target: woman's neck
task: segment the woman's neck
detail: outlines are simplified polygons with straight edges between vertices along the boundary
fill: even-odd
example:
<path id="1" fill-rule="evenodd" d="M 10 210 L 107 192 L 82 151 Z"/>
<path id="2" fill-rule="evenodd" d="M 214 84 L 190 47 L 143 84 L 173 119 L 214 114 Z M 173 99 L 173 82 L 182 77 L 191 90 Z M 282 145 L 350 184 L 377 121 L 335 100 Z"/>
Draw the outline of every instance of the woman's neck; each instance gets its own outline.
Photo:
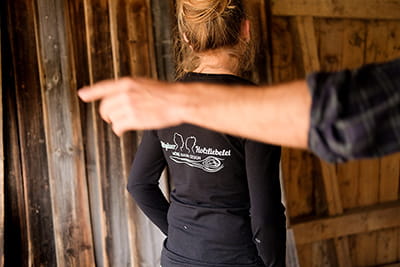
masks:
<path id="1" fill-rule="evenodd" d="M 206 52 L 199 54 L 200 62 L 199 66 L 193 71 L 199 73 L 218 74 L 225 74 L 238 75 L 238 59 L 226 50 L 220 50 L 218 51 Z"/>

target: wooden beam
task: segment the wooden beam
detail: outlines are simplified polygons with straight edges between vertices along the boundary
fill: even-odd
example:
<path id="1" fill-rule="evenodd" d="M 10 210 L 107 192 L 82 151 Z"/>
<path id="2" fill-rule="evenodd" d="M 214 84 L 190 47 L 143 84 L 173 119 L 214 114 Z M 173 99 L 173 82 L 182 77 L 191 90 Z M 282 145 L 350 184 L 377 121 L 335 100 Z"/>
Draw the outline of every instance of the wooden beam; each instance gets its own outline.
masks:
<path id="1" fill-rule="evenodd" d="M 395 262 L 393 263 L 382 265 L 379 266 L 381 267 L 400 267 L 400 263 L 399 262 Z"/>
<path id="2" fill-rule="evenodd" d="M 305 1 L 291 0 L 272 0 L 272 14 L 279 16 L 303 16 L 326 17 L 338 18 L 369 19 L 400 19 L 400 0 L 334 0 L 336 1 L 328 0 L 309 0 Z"/>
<path id="3" fill-rule="evenodd" d="M 342 215 L 321 219 L 312 220 L 305 222 L 294 224 L 292 226 L 296 239 L 297 244 L 305 244 L 318 241 L 341 237 L 368 232 L 376 231 L 384 229 L 399 227 L 400 225 L 400 201 L 390 203 L 382 204 L 346 213 Z"/>
<path id="4" fill-rule="evenodd" d="M 317 43 L 313 19 L 312 17 L 295 17 L 296 23 L 302 55 L 303 63 L 305 72 L 308 73 L 320 70 L 320 65 L 317 47 Z M 335 215 L 343 213 L 343 209 L 342 204 L 335 165 L 329 164 L 320 159 L 323 181 L 325 192 L 329 215 Z M 349 243 L 347 238 L 338 239 L 336 237 L 333 241 L 335 246 L 338 264 L 339 266 L 343 267 L 352 265 L 350 256 Z"/>
<path id="5" fill-rule="evenodd" d="M 57 266 L 85 266 L 92 265 L 94 261 L 94 249 L 92 236 L 87 184 L 85 169 L 79 106 L 76 91 L 76 81 L 72 77 L 72 66 L 70 58 L 70 52 L 67 39 L 67 28 L 63 0 L 45 0 L 37 2 L 35 16 L 37 50 L 40 74 L 41 90 L 43 102 L 43 108 L 49 171 L 51 198 L 53 213 L 54 235 L 56 246 Z"/>

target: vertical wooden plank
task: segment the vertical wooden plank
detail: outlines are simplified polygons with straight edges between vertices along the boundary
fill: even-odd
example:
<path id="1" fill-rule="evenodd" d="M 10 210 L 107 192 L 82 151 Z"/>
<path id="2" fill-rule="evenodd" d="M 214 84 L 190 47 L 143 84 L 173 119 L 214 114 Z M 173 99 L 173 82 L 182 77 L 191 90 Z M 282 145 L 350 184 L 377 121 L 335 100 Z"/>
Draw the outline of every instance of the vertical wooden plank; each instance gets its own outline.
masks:
<path id="1" fill-rule="evenodd" d="M 75 91 L 76 81 L 71 80 L 71 68 L 70 53 L 66 38 L 67 29 L 63 0 L 44 0 L 37 3 L 36 36 L 38 47 L 38 60 L 40 68 L 45 130 L 46 134 L 52 208 L 53 212 L 54 233 L 56 244 L 57 266 L 91 265 L 94 261 L 93 248 L 87 186 L 85 171 L 79 108 Z"/>
<path id="2" fill-rule="evenodd" d="M 400 198 L 400 154 L 397 154 L 385 157 L 381 159 L 379 194 L 379 202 L 385 202 L 395 200 Z M 392 229 L 382 231 L 378 234 L 377 247 L 378 249 L 377 254 L 377 263 L 380 264 L 400 261 L 400 228 Z M 386 57 L 382 60 L 389 60 L 395 58 L 400 57 L 400 35 L 398 34 L 400 30 L 400 25 L 399 21 L 386 22 L 387 43 L 386 44 Z"/>
<path id="3" fill-rule="evenodd" d="M 109 1 L 110 29 L 113 60 L 114 77 L 119 78 L 130 74 L 129 54 L 125 52 L 128 51 L 128 44 L 129 42 L 127 34 L 128 28 L 128 22 L 125 13 L 127 5 L 127 2 L 123 0 L 117 1 Z M 128 233 L 128 242 L 130 254 L 130 261 L 132 266 L 138 266 L 139 262 L 139 246 L 136 234 L 137 233 L 135 223 L 136 211 L 137 211 L 135 206 L 126 189 L 123 195 L 125 204 L 124 207 L 127 221 Z M 136 147 L 136 133 L 125 133 L 120 139 L 120 143 L 122 170 L 122 182 L 126 182 L 129 173 L 129 169 L 133 156 L 133 152 Z"/>
<path id="4" fill-rule="evenodd" d="M 295 22 L 299 39 L 303 64 L 303 67 L 306 73 L 310 73 L 311 72 L 320 70 L 320 65 L 318 55 L 316 33 L 315 35 L 314 19 L 311 17 L 295 17 Z"/>
<path id="5" fill-rule="evenodd" d="M 395 200 L 399 198 L 399 188 L 400 166 L 400 154 L 395 154 L 381 159 L 379 194 L 379 200 L 381 203 Z"/>
<path id="6" fill-rule="evenodd" d="M 300 266 L 312 266 L 313 262 L 313 244 L 306 244 L 304 245 L 299 245 L 298 244 L 297 249 L 299 260 Z"/>
<path id="7" fill-rule="evenodd" d="M 312 205 L 313 199 L 312 193 L 313 183 L 313 175 L 312 170 L 313 164 L 312 159 L 309 153 L 300 150 L 284 149 L 282 155 L 282 172 L 287 200 L 287 207 L 290 217 L 293 218 L 304 216 L 311 215 L 313 211 Z M 274 17 L 272 21 L 273 55 L 274 55 L 273 64 L 274 82 L 283 82 L 296 79 L 299 75 L 295 61 L 294 52 L 295 47 L 292 44 L 294 43 L 290 25 L 289 20 L 285 18 L 280 18 Z"/>
<path id="8" fill-rule="evenodd" d="M 15 1 L 7 1 L 8 21 L 8 28 L 10 33 L 11 53 L 13 58 L 16 99 L 16 105 L 18 121 L 18 133 L 21 159 L 22 181 L 26 223 L 23 227 L 27 229 L 26 247 L 29 252 L 26 260 L 28 266 L 57 266 L 53 232 L 52 212 L 50 198 L 47 153 L 45 142 L 45 136 L 43 124 L 43 117 L 36 49 L 33 15 L 34 11 L 30 1 L 17 0 Z"/>
<path id="9" fill-rule="evenodd" d="M 252 80 L 258 84 L 266 84 L 272 82 L 272 76 L 270 52 L 270 35 L 269 20 L 270 18 L 268 13 L 269 11 L 269 1 L 255 0 L 250 0 L 246 1 L 243 1 L 244 7 L 249 17 L 251 24 L 251 37 L 256 46 L 256 51 L 255 66 L 252 71 L 251 76 Z"/>
<path id="10" fill-rule="evenodd" d="M 325 190 L 326 194 L 326 198 L 328 205 L 328 212 L 330 216 L 338 215 L 343 213 L 342 201 L 341 201 L 337 174 L 336 170 L 336 166 L 327 163 L 321 162 Z M 350 252 L 349 242 L 347 237 L 340 238 L 334 238 L 333 242 L 336 253 L 336 259 L 338 266 L 352 266 Z"/>
<path id="11" fill-rule="evenodd" d="M 365 27 L 364 23 L 357 21 L 349 21 L 328 19 L 324 19 L 318 21 L 319 27 L 319 36 L 320 50 L 321 66 L 323 70 L 330 71 L 336 71 L 347 67 L 352 68 L 362 65 L 363 61 L 365 42 Z M 344 164 L 339 164 L 337 168 L 338 186 L 341 192 L 342 205 L 342 209 L 355 207 L 359 204 L 358 195 L 354 193 L 359 191 L 360 184 L 359 178 L 361 162 L 355 161 Z M 351 257 L 359 252 L 353 253 L 355 249 L 350 250 Z M 344 247 L 350 247 L 348 241 Z M 353 265 L 357 261 L 352 258 Z M 349 243 L 356 244 L 354 241 Z M 353 236 L 350 240 L 352 241 Z"/>
<path id="12" fill-rule="evenodd" d="M 87 171 L 89 195 L 90 200 L 92 223 L 95 251 L 95 261 L 97 266 L 110 266 L 109 259 L 109 254 L 107 251 L 107 236 L 112 235 L 108 232 L 106 219 L 108 215 L 104 206 L 103 199 L 103 192 L 100 177 L 104 177 L 105 166 L 105 162 L 99 163 L 99 152 L 103 147 L 98 145 L 99 139 L 99 133 L 98 125 L 100 121 L 96 114 L 97 104 L 91 104 L 84 107 L 83 115 L 84 119 L 83 125 L 85 142 L 85 155 L 87 162 Z M 85 43 L 86 53 L 81 52 L 88 59 L 84 61 L 88 66 L 88 80 L 93 83 L 93 66 L 92 58 L 98 50 L 104 49 L 103 46 L 99 47 L 102 42 L 100 41 L 95 42 L 93 36 L 95 31 L 99 30 L 102 35 L 107 34 L 107 28 L 100 25 L 105 22 L 100 21 L 97 28 L 93 30 L 93 13 L 94 8 L 91 1 L 86 1 L 82 0 L 76 11 L 78 12 L 77 17 L 84 17 L 83 27 L 85 28 L 85 37 L 81 38 Z M 95 65 L 98 75 L 102 75 L 101 68 Z M 74 35 L 82 30 L 78 28 L 74 33 Z M 104 75 L 101 79 L 106 79 L 108 75 Z M 101 4 L 98 4 L 97 9 L 101 8 Z M 107 17 L 104 17 L 104 20 L 107 24 Z M 80 43 L 77 48 L 81 48 Z M 107 43 L 102 44 L 107 46 Z M 104 56 L 101 58 L 104 60 Z"/>
<path id="13" fill-rule="evenodd" d="M 345 20 L 344 38 L 343 47 L 343 68 L 354 68 L 358 67 L 364 63 L 367 43 L 366 42 L 366 25 L 364 21 L 352 20 Z M 359 166 L 358 177 L 353 177 L 353 179 L 358 179 L 357 186 L 358 191 L 352 193 L 348 192 L 356 197 L 355 204 L 357 207 L 371 205 L 377 203 L 379 178 L 379 160 L 364 160 L 359 162 Z M 376 264 L 376 233 L 365 233 L 354 237 L 355 239 L 354 255 L 353 260 L 354 264 L 358 266 L 372 265 Z"/>
<path id="14" fill-rule="evenodd" d="M 336 71 L 340 69 L 342 65 L 342 57 L 340 56 L 342 53 L 342 45 L 341 45 L 343 38 L 344 25 L 341 21 L 330 19 L 315 19 L 316 21 L 315 25 L 316 29 L 316 33 L 318 38 L 319 56 L 321 69 L 325 71 Z"/>
<path id="15" fill-rule="evenodd" d="M 304 68 L 307 73 L 320 70 L 320 66 L 317 47 L 317 41 L 315 31 L 313 17 L 295 17 L 298 32 Z M 336 171 L 336 166 L 325 162 L 321 160 L 320 162 L 322 171 L 323 186 L 324 186 L 329 215 L 337 215 L 343 213 L 343 210 Z M 338 266 L 351 266 L 351 262 L 348 241 L 345 237 L 340 239 L 336 238 L 333 240 L 336 251 Z M 328 254 L 327 252 L 322 254 Z"/>
<path id="16" fill-rule="evenodd" d="M 152 43 L 160 42 L 160 39 L 153 41 L 153 28 L 157 32 L 163 31 L 163 34 L 171 37 L 171 32 L 172 28 L 167 26 L 172 24 L 171 19 L 168 15 L 172 10 L 173 4 L 169 1 L 156 2 L 156 7 L 164 6 L 163 15 L 155 21 L 151 21 L 151 14 L 150 1 L 138 1 L 127 0 L 123 1 L 109 1 L 110 11 L 111 43 L 112 41 L 114 76 L 117 78 L 123 76 L 136 76 L 157 77 L 156 60 Z M 129 193 L 125 190 L 125 204 L 129 233 L 130 231 L 129 239 L 131 255 L 131 260 L 134 266 L 154 266 L 159 265 L 159 259 L 164 237 L 160 232 L 137 207 Z M 122 162 L 123 184 L 125 187 L 130 169 L 138 141 L 136 132 L 125 133 L 120 140 L 120 146 L 122 154 Z M 167 47 L 171 48 L 172 43 L 170 38 L 168 43 L 161 43 L 158 47 L 159 57 L 157 61 L 160 65 L 158 69 L 162 72 L 163 78 L 173 80 L 174 72 L 172 58 L 172 51 L 164 50 L 159 52 Z M 148 68 L 137 73 L 137 67 L 130 69 L 137 64 L 146 64 Z M 166 175 L 161 179 L 168 185 Z M 166 22 L 161 25 L 156 25 L 159 20 Z M 135 51 L 135 55 L 131 56 L 127 51 Z M 163 58 L 169 54 L 170 58 L 168 63 L 168 58 Z M 141 21 L 147 21 L 147 23 L 140 24 Z M 139 59 L 140 63 L 132 62 Z M 138 40 L 139 42 L 132 42 L 132 40 Z M 138 53 L 141 58 L 136 58 Z M 139 231 L 142 235 L 136 235 Z"/>
<path id="17" fill-rule="evenodd" d="M 370 21 L 367 26 L 367 46 L 365 58 L 367 63 L 376 62 L 380 62 L 400 56 L 400 50 L 398 46 L 400 38 L 396 33 L 400 29 L 400 25 L 398 22 L 382 21 Z M 381 203 L 398 199 L 400 169 L 400 158 L 399 154 L 394 154 L 380 159 L 379 187 L 378 192 L 377 202 Z M 397 249 L 398 245 L 397 234 L 398 229 L 390 229 L 388 230 L 384 230 L 377 233 L 377 241 L 376 264 L 385 264 L 393 262 L 399 259 L 397 255 Z"/>
<path id="18" fill-rule="evenodd" d="M 21 168 L 21 156 L 19 150 L 19 146 L 17 122 L 17 113 L 13 68 L 13 59 L 10 44 L 10 35 L 6 27 L 5 17 L 2 15 L 2 42 L 1 47 L 2 67 L 3 111 L 3 118 L 8 118 L 3 121 L 3 129 L 7 129 L 4 133 L 4 154 L 6 155 L 4 163 L 5 178 L 4 182 L 5 202 L 4 213 L 5 211 L 4 232 L 4 266 L 28 266 L 28 251 L 27 228 L 23 187 Z M 1 7 L 0 12 L 7 10 L 7 6 L 5 2 L 0 2 Z"/>
<path id="19" fill-rule="evenodd" d="M 378 202 L 379 190 L 379 178 L 380 166 L 378 160 L 364 160 L 360 162 L 359 183 L 358 202 L 358 206 L 367 206 L 379 203 Z"/>
<path id="20" fill-rule="evenodd" d="M 367 34 L 366 29 L 366 25 L 364 21 L 354 20 L 344 20 L 345 25 L 343 43 L 343 68 L 355 68 L 365 63 L 365 57 L 367 42 L 366 38 Z M 379 160 L 364 160 L 359 162 L 359 168 L 358 177 L 353 177 L 358 180 L 358 191 L 351 193 L 357 198 L 355 202 L 356 206 L 365 206 L 377 203 L 379 178 Z M 360 266 L 376 264 L 376 233 L 365 233 L 354 237 L 355 241 L 354 253 L 355 257 L 353 257 L 354 264 Z"/>
<path id="21" fill-rule="evenodd" d="M 4 111 L 8 119 L 4 121 L 4 127 L 8 129 L 5 133 L 5 153 L 7 156 L 5 160 L 5 190 L 6 194 L 5 203 L 6 203 L 5 210 L 5 227 L 4 240 L 5 244 L 4 251 L 4 262 L 5 266 L 28 266 L 28 259 L 30 258 L 28 250 L 27 223 L 26 218 L 23 185 L 23 180 L 21 170 L 21 157 L 19 151 L 18 133 L 17 124 L 16 111 L 15 92 L 9 77 L 4 77 L 7 79 L 5 88 Z"/>
<path id="22" fill-rule="evenodd" d="M 175 19 L 175 8 L 173 0 L 166 0 L 162 1 L 156 0 L 151 0 L 150 4 L 152 12 L 152 16 L 154 32 L 155 56 L 156 63 L 157 69 L 158 79 L 163 80 L 170 81 L 174 81 L 175 77 L 174 54 L 173 32 L 173 28 L 176 24 Z"/>
<path id="23" fill-rule="evenodd" d="M 123 13 L 126 18 L 127 24 L 127 29 L 128 46 L 125 52 L 129 50 L 129 54 L 124 54 L 130 57 L 129 75 L 134 76 L 142 76 L 155 78 L 164 76 L 165 79 L 170 75 L 169 79 L 172 79 L 174 72 L 169 73 L 157 73 L 157 69 L 156 62 L 167 61 L 166 59 L 160 58 L 156 61 L 156 50 L 154 44 L 157 40 L 153 35 L 153 30 L 156 34 L 158 28 L 163 28 L 164 31 L 171 31 L 167 23 L 157 26 L 157 21 L 152 20 L 152 10 L 151 5 L 155 1 L 145 0 L 136 1 L 130 0 L 126 2 L 125 14 Z M 125 191 L 127 195 L 130 210 L 133 211 L 134 220 L 130 219 L 129 227 L 141 235 L 137 234 L 135 247 L 137 251 L 136 260 L 137 266 L 158 266 L 164 237 L 153 223 L 138 209 L 131 196 Z M 122 148 L 127 173 L 132 163 L 135 142 L 139 143 L 139 137 L 140 133 L 137 132 L 135 138 L 130 140 L 126 134 L 122 141 Z M 162 10 L 162 20 L 168 20 L 172 12 L 173 4 L 169 1 L 159 1 L 156 6 L 166 6 L 166 10 Z M 167 185 L 167 180 L 165 176 L 160 179 Z M 163 45 L 165 47 L 173 43 Z M 167 62 L 165 67 L 169 67 Z M 163 52 L 168 54 L 168 51 Z"/>
<path id="24" fill-rule="evenodd" d="M 105 265 L 118 266 L 139 266 L 140 257 L 137 248 L 137 227 L 133 224 L 137 222 L 135 208 L 127 195 L 126 186 L 127 171 L 133 157 L 136 139 L 135 134 L 129 134 L 120 139 L 114 135 L 110 127 L 104 124 L 100 119 L 97 113 L 97 105 L 91 105 L 87 113 L 86 122 L 87 133 L 93 140 L 88 143 L 88 157 L 93 166 L 89 181 L 89 185 L 91 193 L 92 215 L 99 218 L 95 228 L 99 233 L 100 238 L 96 241 L 100 246 L 101 253 L 97 256 Z M 86 35 L 88 51 L 89 74 L 91 83 L 123 75 L 150 76 L 155 77 L 156 71 L 154 60 L 153 38 L 148 29 L 152 27 L 149 4 L 149 0 L 136 1 L 130 0 L 110 1 L 106 0 L 98 1 L 84 0 L 86 27 Z"/>
<path id="25" fill-rule="evenodd" d="M 107 157 L 105 145 L 106 139 L 104 125 L 97 114 L 98 104 L 89 104 L 86 110 L 86 120 L 85 131 L 87 136 L 86 155 L 88 162 L 88 184 L 90 193 L 91 211 L 96 248 L 96 263 L 101 266 L 111 266 L 114 264 L 115 250 L 113 243 L 114 238 L 110 223 L 110 210 L 108 190 L 109 186 L 107 182 Z M 88 62 L 90 83 L 113 77 L 112 60 L 112 53 L 109 33 L 110 31 L 109 25 L 108 4 L 107 0 L 98 1 L 84 0 L 84 11 Z"/>
<path id="26" fill-rule="evenodd" d="M 295 60 L 294 53 L 295 48 L 293 45 L 294 42 L 293 37 L 290 32 L 290 21 L 288 18 L 280 17 L 273 17 L 271 22 L 271 26 L 272 32 L 271 31 L 272 44 L 273 66 L 272 64 L 273 76 L 273 81 L 274 83 L 291 81 L 302 76 L 299 72 L 297 67 L 294 61 Z"/>
<path id="27" fill-rule="evenodd" d="M 303 151 L 283 148 L 281 160 L 283 188 L 285 190 L 286 202 L 286 210 L 287 218 L 290 228 L 290 222 L 294 219 L 299 217 L 310 216 L 313 212 L 313 200 L 312 189 L 314 186 L 313 160 L 310 154 Z M 295 54 L 294 50 L 296 49 L 291 31 L 291 26 L 289 18 L 277 17 L 272 17 L 271 21 L 272 59 L 272 74 L 274 83 L 289 81 L 305 76 L 300 72 L 296 63 Z M 302 266 L 311 266 L 312 260 L 312 245 L 297 246 L 298 263 Z"/>
<path id="28" fill-rule="evenodd" d="M 129 40 L 129 51 L 131 58 L 130 66 L 131 74 L 135 76 L 157 78 L 157 71 L 155 61 L 155 53 L 153 45 L 154 38 L 152 34 L 149 34 L 149 26 L 151 30 L 152 23 L 150 5 L 150 0 L 145 0 L 133 1 L 131 0 L 127 2 L 126 15 L 130 24 L 128 32 Z"/>

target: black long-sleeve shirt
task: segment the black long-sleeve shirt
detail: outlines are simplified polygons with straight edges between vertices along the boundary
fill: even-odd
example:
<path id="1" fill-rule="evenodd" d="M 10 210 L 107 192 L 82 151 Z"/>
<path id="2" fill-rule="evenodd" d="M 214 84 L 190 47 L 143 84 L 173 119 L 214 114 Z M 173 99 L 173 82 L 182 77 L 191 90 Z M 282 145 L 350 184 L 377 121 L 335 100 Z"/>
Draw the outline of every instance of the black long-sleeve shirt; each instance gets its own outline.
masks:
<path id="1" fill-rule="evenodd" d="M 146 131 L 135 158 L 129 178 L 128 189 L 142 210 L 167 236 L 162 255 L 162 267 L 179 266 L 284 266 L 285 258 L 285 243 L 286 237 L 284 209 L 281 203 L 281 195 L 279 179 L 280 148 L 223 134 L 188 124 L 155 131 Z M 189 73 L 182 81 L 187 82 L 206 82 L 236 84 L 252 84 L 247 81 L 233 75 L 221 75 Z M 170 203 L 166 200 L 158 186 L 160 175 L 166 165 L 173 179 L 174 188 L 171 193 Z"/>

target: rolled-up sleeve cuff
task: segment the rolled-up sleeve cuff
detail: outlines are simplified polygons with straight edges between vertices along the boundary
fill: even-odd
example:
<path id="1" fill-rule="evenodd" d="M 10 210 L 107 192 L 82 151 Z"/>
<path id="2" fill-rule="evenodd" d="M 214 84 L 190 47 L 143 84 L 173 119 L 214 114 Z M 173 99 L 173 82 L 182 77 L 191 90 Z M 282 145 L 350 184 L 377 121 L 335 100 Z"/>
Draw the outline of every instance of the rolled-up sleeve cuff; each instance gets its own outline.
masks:
<path id="1" fill-rule="evenodd" d="M 337 123 L 340 118 L 340 114 L 341 110 L 340 105 L 340 101 L 338 93 L 345 84 L 346 79 L 350 75 L 349 70 L 335 73 L 318 72 L 308 75 L 307 80 L 308 85 L 312 98 L 312 102 L 310 118 L 310 127 L 308 135 L 308 148 L 321 158 L 329 162 L 341 162 L 347 160 L 343 156 L 349 148 L 346 147 L 347 145 L 342 134 L 337 127 Z"/>
<path id="2" fill-rule="evenodd" d="M 400 59 L 385 63 L 365 65 L 353 71 L 347 70 L 336 72 L 319 72 L 311 74 L 306 78 L 312 99 L 308 145 L 310 150 L 326 161 L 333 162 L 341 162 L 352 159 L 377 157 L 389 154 L 400 150 Z"/>

